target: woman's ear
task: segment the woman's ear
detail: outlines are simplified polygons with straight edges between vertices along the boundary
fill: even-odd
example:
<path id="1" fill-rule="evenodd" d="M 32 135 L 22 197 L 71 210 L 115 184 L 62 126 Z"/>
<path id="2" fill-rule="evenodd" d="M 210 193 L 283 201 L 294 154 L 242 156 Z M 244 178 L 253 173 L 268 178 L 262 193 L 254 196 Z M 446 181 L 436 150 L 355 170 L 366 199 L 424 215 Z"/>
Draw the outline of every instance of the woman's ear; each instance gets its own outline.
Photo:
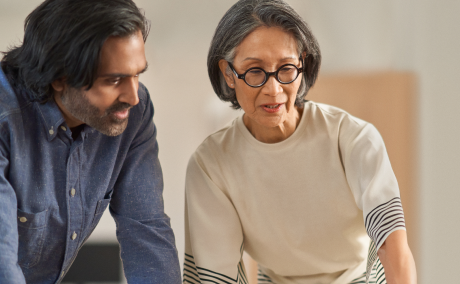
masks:
<path id="1" fill-rule="evenodd" d="M 307 55 L 306 51 L 302 52 L 301 56 L 302 60 L 303 61 L 304 61 Z"/>
<path id="2" fill-rule="evenodd" d="M 232 75 L 227 73 L 228 66 L 228 62 L 226 60 L 222 59 L 219 62 L 219 66 L 220 70 L 222 73 L 225 79 L 227 84 L 230 88 L 234 89 L 234 80 Z"/>

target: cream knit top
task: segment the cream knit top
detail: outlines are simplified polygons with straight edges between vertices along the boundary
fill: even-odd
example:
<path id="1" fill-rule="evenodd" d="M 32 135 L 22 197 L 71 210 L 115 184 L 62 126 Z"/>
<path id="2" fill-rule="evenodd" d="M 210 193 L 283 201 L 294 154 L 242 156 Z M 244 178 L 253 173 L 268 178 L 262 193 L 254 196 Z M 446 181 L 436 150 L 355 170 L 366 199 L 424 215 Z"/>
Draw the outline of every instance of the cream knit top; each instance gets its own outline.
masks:
<path id="1" fill-rule="evenodd" d="M 382 138 L 374 126 L 349 114 L 338 108 L 309 101 L 305 105 L 300 123 L 294 133 L 284 141 L 272 144 L 262 143 L 254 138 L 243 123 L 243 115 L 237 118 L 228 126 L 209 136 L 198 148 L 189 161 L 186 179 L 186 253 L 184 269 L 184 283 L 247 283 L 244 269 L 241 262 L 242 250 L 247 251 L 259 264 L 261 282 L 310 284 L 324 283 L 345 284 L 366 272 L 369 243 L 377 250 L 391 232 L 405 228 L 398 186 Z M 373 265 L 376 256 L 369 260 Z"/>

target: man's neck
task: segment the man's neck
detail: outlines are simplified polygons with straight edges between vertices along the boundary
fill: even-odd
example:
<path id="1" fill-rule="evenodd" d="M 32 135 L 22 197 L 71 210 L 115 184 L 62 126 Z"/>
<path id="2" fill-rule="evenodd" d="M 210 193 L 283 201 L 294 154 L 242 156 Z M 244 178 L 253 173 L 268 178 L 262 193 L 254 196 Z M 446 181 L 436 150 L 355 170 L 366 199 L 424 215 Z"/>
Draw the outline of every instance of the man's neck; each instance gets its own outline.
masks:
<path id="1" fill-rule="evenodd" d="M 75 142 L 76 140 L 80 134 L 83 129 L 85 125 L 86 124 L 81 124 L 75 127 L 71 128 L 70 129 L 72 133 L 72 137 Z"/>
<path id="2" fill-rule="evenodd" d="M 83 122 L 74 117 L 67 109 L 62 101 L 62 99 L 63 91 L 54 91 L 54 99 L 63 117 L 67 124 L 70 128 L 75 128 L 83 124 Z"/>

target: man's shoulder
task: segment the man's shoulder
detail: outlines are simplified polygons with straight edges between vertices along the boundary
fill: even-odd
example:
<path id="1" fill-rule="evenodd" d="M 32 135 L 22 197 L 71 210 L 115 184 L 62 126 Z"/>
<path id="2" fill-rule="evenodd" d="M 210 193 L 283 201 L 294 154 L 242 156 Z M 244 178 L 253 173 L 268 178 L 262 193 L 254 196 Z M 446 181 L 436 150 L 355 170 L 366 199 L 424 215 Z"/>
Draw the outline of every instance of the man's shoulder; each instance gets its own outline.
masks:
<path id="1" fill-rule="evenodd" d="M 4 72 L 0 72 L 0 121 L 2 120 L 9 115 L 16 112 L 20 112 L 20 105 L 17 97 L 11 86 L 6 78 L 3 73 Z"/>
<path id="2" fill-rule="evenodd" d="M 139 85 L 138 92 L 139 102 L 137 105 L 133 106 L 130 112 L 130 116 L 132 117 L 136 117 L 136 120 L 140 119 L 143 120 L 147 114 L 147 116 L 152 115 L 153 117 L 153 107 L 148 89 L 145 86 L 145 85 L 140 82 L 139 81 Z M 152 112 L 152 114 L 149 113 Z"/>
<path id="3" fill-rule="evenodd" d="M 31 102 L 23 92 L 19 92 L 13 89 L 12 85 L 11 85 L 2 69 L 0 67 L 0 121 L 3 121 L 10 116 L 15 114 L 19 114 L 23 108 L 27 107 Z"/>
<path id="4" fill-rule="evenodd" d="M 139 82 L 139 87 L 138 91 L 139 103 L 131 108 L 129 117 L 128 121 L 128 125 L 124 132 L 119 136 L 128 139 L 134 139 L 132 138 L 144 132 L 151 126 L 153 119 L 153 105 L 151 101 L 149 93 L 147 89 L 143 84 Z"/>
<path id="5" fill-rule="evenodd" d="M 138 94 L 140 103 L 142 108 L 145 108 L 150 101 L 150 95 L 148 90 L 144 84 L 140 82 L 139 81 L 139 85 Z"/>

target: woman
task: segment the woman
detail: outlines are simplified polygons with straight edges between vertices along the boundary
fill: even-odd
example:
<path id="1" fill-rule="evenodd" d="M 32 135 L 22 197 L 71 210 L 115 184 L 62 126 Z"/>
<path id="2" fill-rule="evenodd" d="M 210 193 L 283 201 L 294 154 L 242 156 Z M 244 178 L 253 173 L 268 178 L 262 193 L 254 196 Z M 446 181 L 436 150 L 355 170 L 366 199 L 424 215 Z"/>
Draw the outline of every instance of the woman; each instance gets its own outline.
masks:
<path id="1" fill-rule="evenodd" d="M 235 109 L 243 108 L 244 113 L 231 124 L 208 137 L 193 154 L 188 165 L 186 183 L 186 253 L 184 267 L 184 283 L 248 283 L 241 258 L 244 249 L 259 263 L 259 283 L 389 283 L 415 283 L 415 265 L 407 243 L 399 191 L 381 136 L 373 126 L 337 108 L 303 100 L 316 79 L 321 59 L 318 45 L 307 25 L 293 9 L 281 0 L 239 0 L 223 17 L 216 30 L 208 55 L 208 72 L 215 92 L 222 100 L 230 102 Z"/>

